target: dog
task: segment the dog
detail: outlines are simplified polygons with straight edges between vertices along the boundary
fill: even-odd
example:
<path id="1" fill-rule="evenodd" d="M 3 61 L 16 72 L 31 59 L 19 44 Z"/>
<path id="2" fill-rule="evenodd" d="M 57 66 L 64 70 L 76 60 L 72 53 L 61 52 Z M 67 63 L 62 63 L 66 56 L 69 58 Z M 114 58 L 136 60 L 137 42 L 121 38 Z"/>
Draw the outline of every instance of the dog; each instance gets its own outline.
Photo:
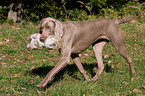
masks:
<path id="1" fill-rule="evenodd" d="M 130 17 L 123 19 L 118 20 L 106 19 L 99 19 L 84 21 L 76 21 L 62 22 L 55 19 L 49 17 L 41 20 L 40 25 L 40 29 L 39 33 L 41 34 L 41 38 L 40 36 L 41 41 L 45 41 L 49 35 L 54 35 L 62 39 L 64 41 L 61 43 L 60 54 L 60 59 L 59 61 L 51 71 L 49 71 L 43 81 L 38 84 L 37 87 L 44 87 L 47 85 L 48 81 L 51 81 L 52 77 L 67 65 L 70 61 L 70 57 L 71 57 L 78 68 L 79 70 L 87 81 L 96 81 L 102 72 L 104 68 L 104 66 L 102 58 L 102 52 L 104 45 L 108 43 L 109 41 L 112 42 L 112 43 L 116 49 L 120 54 L 122 56 L 127 60 L 130 66 L 132 76 L 135 76 L 136 74 L 131 58 L 129 56 L 125 47 L 124 41 L 121 30 L 120 30 L 118 26 L 120 23 L 127 22 L 134 18 L 136 16 L 130 16 Z M 80 53 L 87 49 L 87 48 L 92 45 L 94 53 L 98 63 L 98 70 L 95 76 L 91 79 L 89 77 L 83 67 L 79 58 L 79 53 Z"/>

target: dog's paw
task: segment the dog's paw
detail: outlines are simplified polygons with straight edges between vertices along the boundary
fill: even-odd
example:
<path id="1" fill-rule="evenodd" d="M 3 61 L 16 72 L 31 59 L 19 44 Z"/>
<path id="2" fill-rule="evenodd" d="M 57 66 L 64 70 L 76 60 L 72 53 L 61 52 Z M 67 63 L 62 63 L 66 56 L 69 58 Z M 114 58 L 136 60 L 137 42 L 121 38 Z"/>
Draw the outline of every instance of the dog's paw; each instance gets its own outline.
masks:
<path id="1" fill-rule="evenodd" d="M 37 85 L 36 86 L 36 87 L 41 88 L 45 87 L 45 85 L 40 83 Z"/>
<path id="2" fill-rule="evenodd" d="M 39 85 L 36 85 L 36 87 L 41 88 L 43 88 L 41 84 L 37 84 Z"/>

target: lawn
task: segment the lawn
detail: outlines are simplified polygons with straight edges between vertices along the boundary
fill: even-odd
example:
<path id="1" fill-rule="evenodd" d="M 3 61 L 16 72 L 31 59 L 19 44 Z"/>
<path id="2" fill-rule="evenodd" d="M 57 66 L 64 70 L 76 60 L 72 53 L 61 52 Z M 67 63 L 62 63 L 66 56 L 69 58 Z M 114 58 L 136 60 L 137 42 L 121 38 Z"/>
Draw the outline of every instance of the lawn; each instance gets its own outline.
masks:
<path id="1" fill-rule="evenodd" d="M 133 61 L 133 64 L 137 73 L 135 78 L 132 78 L 130 75 L 129 65 L 124 58 L 121 57 L 116 51 L 112 44 L 108 43 L 105 47 L 103 53 L 103 57 L 105 68 L 103 72 L 100 76 L 96 82 L 87 82 L 79 71 L 71 59 L 70 65 L 68 65 L 55 76 L 52 82 L 48 83 L 46 87 L 41 89 L 37 88 L 36 85 L 42 81 L 47 73 L 49 71 L 55 66 L 58 61 L 60 56 L 58 50 L 51 50 L 47 49 L 27 51 L 27 44 L 29 43 L 25 38 L 31 34 L 37 33 L 39 29 L 39 24 L 34 24 L 29 22 L 25 25 L 18 24 L 10 25 L 7 23 L 3 23 L 0 27 L 0 96 L 11 96 L 15 95 L 20 96 L 35 96 L 39 95 L 44 96 L 122 96 L 120 95 L 127 96 L 145 96 L 145 22 L 139 22 L 135 19 L 130 22 L 124 23 L 119 25 L 119 26 L 123 33 L 125 40 L 125 45 L 127 49 L 129 54 Z M 94 76 L 97 70 L 97 63 L 91 46 L 87 50 L 80 54 L 83 65 L 90 77 Z"/>

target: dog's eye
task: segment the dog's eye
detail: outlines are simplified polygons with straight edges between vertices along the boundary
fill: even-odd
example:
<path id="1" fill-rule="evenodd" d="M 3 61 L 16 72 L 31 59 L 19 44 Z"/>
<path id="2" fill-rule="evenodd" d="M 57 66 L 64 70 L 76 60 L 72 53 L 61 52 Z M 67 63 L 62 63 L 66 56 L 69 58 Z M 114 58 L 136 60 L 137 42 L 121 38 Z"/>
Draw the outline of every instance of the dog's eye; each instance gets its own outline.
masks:
<path id="1" fill-rule="evenodd" d="M 42 27 L 40 27 L 39 32 L 41 35 L 42 33 Z"/>
<path id="2" fill-rule="evenodd" d="M 46 26 L 46 29 L 51 29 L 51 27 L 50 26 Z"/>

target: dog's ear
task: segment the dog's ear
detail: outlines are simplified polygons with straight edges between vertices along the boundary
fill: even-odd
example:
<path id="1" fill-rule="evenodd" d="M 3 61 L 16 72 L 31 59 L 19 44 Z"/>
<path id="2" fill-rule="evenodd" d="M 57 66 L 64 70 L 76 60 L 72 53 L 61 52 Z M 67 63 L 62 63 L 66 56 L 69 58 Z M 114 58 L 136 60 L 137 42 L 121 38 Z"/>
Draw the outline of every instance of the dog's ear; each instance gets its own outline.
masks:
<path id="1" fill-rule="evenodd" d="M 49 18 L 51 22 L 48 23 L 52 23 L 53 22 L 53 24 L 48 24 L 54 26 L 54 35 L 61 38 L 62 36 L 63 35 L 62 26 L 61 22 L 52 18 L 51 19 Z M 54 24 L 54 25 L 53 25 Z"/>
<path id="2" fill-rule="evenodd" d="M 51 26 L 51 27 L 54 26 L 54 29 L 53 29 L 54 33 L 53 33 L 54 35 L 61 38 L 63 36 L 62 25 L 61 22 L 55 19 L 49 17 L 42 20 L 41 20 L 40 25 L 43 26 L 46 24 L 47 25 L 48 24 L 48 26 Z M 54 23 L 52 24 L 52 23 Z M 44 24 L 44 25 L 43 24 Z M 54 25 L 53 25 L 54 24 Z"/>
<path id="3" fill-rule="evenodd" d="M 60 21 L 56 20 L 55 23 L 55 28 L 54 32 L 55 36 L 60 37 L 60 39 L 63 35 L 62 25 Z"/>

